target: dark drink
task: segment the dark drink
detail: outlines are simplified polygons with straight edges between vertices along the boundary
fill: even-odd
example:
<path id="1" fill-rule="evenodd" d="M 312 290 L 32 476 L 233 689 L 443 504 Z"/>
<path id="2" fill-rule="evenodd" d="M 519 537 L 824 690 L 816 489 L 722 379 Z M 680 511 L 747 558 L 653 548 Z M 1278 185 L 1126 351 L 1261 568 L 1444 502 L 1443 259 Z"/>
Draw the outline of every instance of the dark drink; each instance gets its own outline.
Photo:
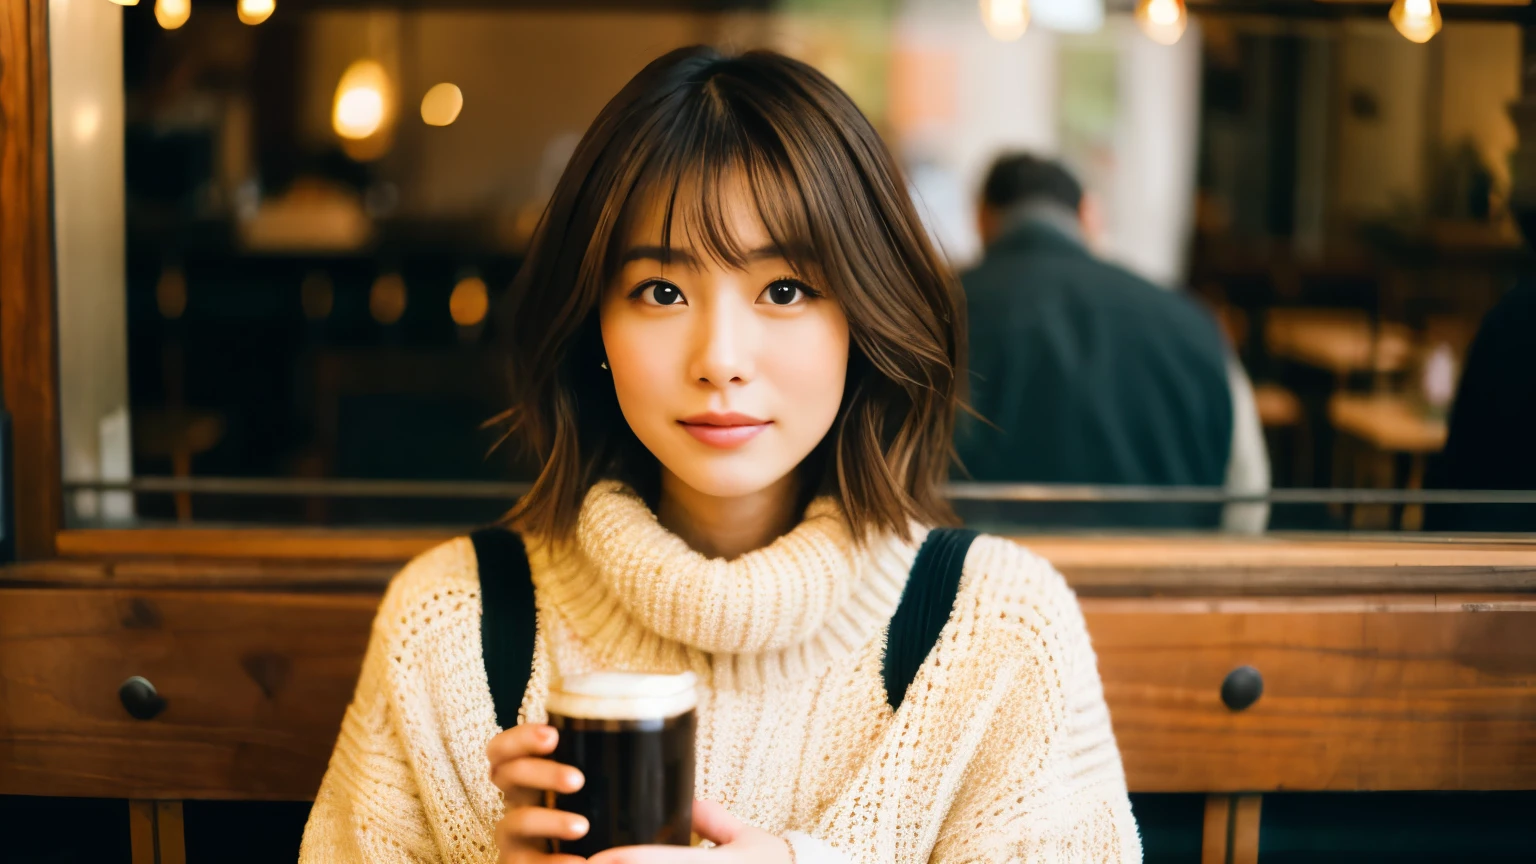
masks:
<path id="1" fill-rule="evenodd" d="M 582 770 L 586 785 L 573 795 L 553 795 L 550 806 L 587 817 L 590 833 L 578 841 L 556 841 L 554 851 L 586 857 L 613 847 L 656 844 L 685 846 L 690 844 L 695 763 L 695 683 L 693 675 L 643 675 L 604 673 L 566 679 L 552 688 L 548 702 L 549 723 L 560 732 L 553 760 Z"/>

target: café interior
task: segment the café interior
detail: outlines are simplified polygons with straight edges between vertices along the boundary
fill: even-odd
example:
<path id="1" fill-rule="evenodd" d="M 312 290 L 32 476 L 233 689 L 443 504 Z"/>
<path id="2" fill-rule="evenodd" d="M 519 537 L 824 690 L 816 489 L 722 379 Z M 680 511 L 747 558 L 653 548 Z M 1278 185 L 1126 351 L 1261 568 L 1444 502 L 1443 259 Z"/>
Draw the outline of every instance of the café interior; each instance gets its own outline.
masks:
<path id="1" fill-rule="evenodd" d="M 0 349 L 4 406 L 4 562 L 0 569 L 0 820 L 8 862 L 291 862 L 361 665 L 370 624 L 389 577 L 417 552 L 503 515 L 538 469 L 489 422 L 507 408 L 496 312 L 580 134 L 612 94 L 650 59 L 685 44 L 774 49 L 814 65 L 849 93 L 895 155 L 934 242 L 957 273 L 984 255 L 974 216 L 983 175 L 997 155 L 1021 150 L 1060 160 L 1096 202 L 1100 257 L 1209 309 L 1251 380 L 1271 478 L 1262 490 L 985 482 L 957 470 L 951 489 L 960 515 L 1044 554 L 1072 584 L 1086 614 L 1148 862 L 1515 861 L 1536 850 L 1536 617 L 1536 431 L 1499 459 L 1509 470 L 1469 487 L 1444 458 L 1470 350 L 1536 264 L 1524 225 L 1536 219 L 1536 14 L 1524 0 L 58 0 L 0 2 Z M 1266 507 L 1257 531 L 1031 524 L 1043 504 L 1174 507 L 1194 501 Z M 1533 399 L 1535 320 L 1523 360 L 1501 359 L 1509 399 Z"/>

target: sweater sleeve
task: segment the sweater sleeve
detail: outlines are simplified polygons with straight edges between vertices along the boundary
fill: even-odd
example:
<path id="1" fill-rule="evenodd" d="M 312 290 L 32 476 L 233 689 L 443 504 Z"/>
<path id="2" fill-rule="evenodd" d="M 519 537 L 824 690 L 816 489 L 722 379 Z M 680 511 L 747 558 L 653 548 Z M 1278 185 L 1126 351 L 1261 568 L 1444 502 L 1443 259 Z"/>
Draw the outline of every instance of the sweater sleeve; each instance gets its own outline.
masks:
<path id="1" fill-rule="evenodd" d="M 1026 604 L 1005 596 L 994 598 L 999 606 L 1015 605 L 1019 615 L 997 615 L 996 619 L 1013 618 L 1024 626 L 997 628 L 996 638 L 1026 646 L 960 786 L 931 857 L 933 864 L 1030 861 L 1107 863 L 1141 862 L 1141 844 L 1131 808 L 1122 766 L 1085 622 L 1075 597 L 1060 575 L 1043 561 L 1020 550 L 1006 555 L 1016 566 L 1035 571 L 1035 602 Z M 1013 545 L 1009 541 L 985 538 L 978 543 Z"/>
<path id="2" fill-rule="evenodd" d="M 439 860 L 417 785 L 389 698 L 390 678 L 388 672 L 391 638 L 388 623 L 393 617 L 391 608 L 398 600 L 398 585 L 392 585 L 376 618 L 355 695 L 344 716 L 340 733 L 305 829 L 300 850 L 299 864 L 425 864 Z"/>
<path id="3" fill-rule="evenodd" d="M 794 864 L 852 864 L 852 860 L 842 851 L 835 847 L 806 833 L 791 831 L 784 838 L 790 849 Z"/>

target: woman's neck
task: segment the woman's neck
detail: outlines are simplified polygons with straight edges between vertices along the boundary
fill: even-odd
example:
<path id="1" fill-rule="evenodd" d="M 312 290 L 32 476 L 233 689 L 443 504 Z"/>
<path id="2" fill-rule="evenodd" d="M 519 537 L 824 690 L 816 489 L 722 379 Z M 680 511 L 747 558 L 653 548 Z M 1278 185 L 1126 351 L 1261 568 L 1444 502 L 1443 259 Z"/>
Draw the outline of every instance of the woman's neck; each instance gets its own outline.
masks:
<path id="1" fill-rule="evenodd" d="M 707 495 L 690 487 L 669 471 L 663 469 L 657 515 L 659 522 L 700 554 L 729 560 L 768 545 L 793 528 L 798 520 L 796 509 L 798 482 L 794 473 L 759 491 L 742 496 L 722 497 Z"/>

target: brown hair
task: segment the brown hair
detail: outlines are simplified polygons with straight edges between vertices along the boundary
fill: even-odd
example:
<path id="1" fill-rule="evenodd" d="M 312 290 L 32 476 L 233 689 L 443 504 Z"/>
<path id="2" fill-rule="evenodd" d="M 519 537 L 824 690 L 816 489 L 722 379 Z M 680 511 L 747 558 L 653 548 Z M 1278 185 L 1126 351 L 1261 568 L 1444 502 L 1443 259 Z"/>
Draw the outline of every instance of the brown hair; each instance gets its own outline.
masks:
<path id="1" fill-rule="evenodd" d="M 932 524 L 954 521 L 941 489 L 952 457 L 952 434 L 965 353 L 962 301 L 953 277 L 933 250 L 903 184 L 901 174 L 877 133 L 845 93 L 811 66 L 766 50 L 728 58 L 705 46 L 672 51 L 643 68 L 602 110 L 577 147 L 538 226 L 505 308 L 514 394 L 507 434 L 519 433 L 539 460 L 541 473 L 507 518 L 522 530 L 557 540 L 569 538 L 586 492 L 602 477 L 622 478 L 644 493 L 653 489 L 660 470 L 620 414 L 612 380 L 604 371 L 597 307 L 618 265 L 616 250 L 635 211 L 652 194 L 668 195 L 663 246 L 669 248 L 673 221 L 720 262 L 739 267 L 744 254 L 726 226 L 721 188 L 730 172 L 745 178 L 767 231 L 796 271 L 815 273 L 848 318 L 852 345 L 845 397 L 833 429 L 800 470 L 807 472 L 805 488 L 837 496 L 857 536 L 886 529 L 905 537 L 911 518 Z"/>

